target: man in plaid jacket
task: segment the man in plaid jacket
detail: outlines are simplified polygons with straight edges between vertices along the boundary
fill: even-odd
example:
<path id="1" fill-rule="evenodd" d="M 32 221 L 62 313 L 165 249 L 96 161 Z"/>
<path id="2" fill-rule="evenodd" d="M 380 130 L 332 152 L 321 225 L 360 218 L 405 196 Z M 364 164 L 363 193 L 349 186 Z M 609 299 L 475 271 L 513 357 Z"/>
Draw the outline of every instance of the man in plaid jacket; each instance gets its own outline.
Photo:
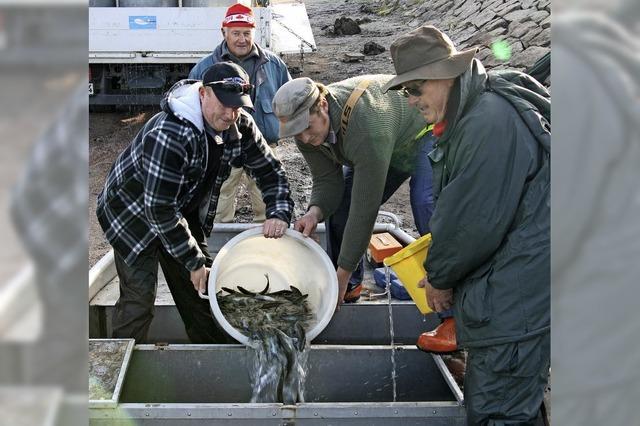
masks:
<path id="1" fill-rule="evenodd" d="M 263 195 L 267 219 L 262 226 L 266 238 L 281 238 L 289 224 L 293 208 L 288 182 L 280 162 L 276 159 L 250 115 L 242 108 L 251 108 L 249 77 L 241 67 L 230 62 L 213 64 L 205 73 L 202 81 L 184 80 L 175 84 L 162 101 L 162 111 L 151 118 L 117 159 L 97 200 L 97 216 L 106 237 L 114 249 L 116 266 L 120 282 L 120 297 L 116 305 L 113 320 L 113 337 L 134 337 L 138 342 L 144 341 L 153 316 L 159 262 L 190 339 L 194 343 L 208 343 L 221 340 L 222 336 L 213 321 L 208 302 L 198 297 L 197 291 L 204 292 L 212 259 L 207 250 L 206 239 L 211 233 L 221 185 L 229 175 L 231 167 L 244 167 L 253 174 Z"/>

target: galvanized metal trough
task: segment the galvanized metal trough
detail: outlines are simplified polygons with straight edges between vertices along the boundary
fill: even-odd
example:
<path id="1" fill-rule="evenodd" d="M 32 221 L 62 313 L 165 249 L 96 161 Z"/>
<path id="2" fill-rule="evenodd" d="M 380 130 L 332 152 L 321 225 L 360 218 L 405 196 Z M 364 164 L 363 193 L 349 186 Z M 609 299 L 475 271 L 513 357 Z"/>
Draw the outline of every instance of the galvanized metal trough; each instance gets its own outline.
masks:
<path id="1" fill-rule="evenodd" d="M 371 425 L 410 424 L 464 425 L 464 411 L 434 360 L 413 347 L 401 346 L 396 348 L 396 364 L 397 402 L 393 402 L 391 371 L 391 348 L 386 346 L 313 345 L 309 355 L 309 369 L 305 392 L 306 402 L 288 406 L 280 404 L 249 404 L 251 392 L 247 367 L 249 363 L 249 349 L 240 345 L 137 345 L 134 350 L 123 381 L 117 407 L 113 408 L 92 407 L 90 411 L 91 425 L 124 425 L 137 424 L 172 425 L 185 423 L 194 424 L 332 424 L 339 423 Z"/>
<path id="2" fill-rule="evenodd" d="M 423 353 L 414 347 L 419 333 L 436 325 L 437 321 L 432 314 L 424 318 L 411 302 L 392 302 L 395 350 L 397 398 L 394 402 L 389 324 L 389 308 L 386 301 L 364 301 L 344 306 L 336 314 L 327 328 L 312 342 L 304 402 L 293 405 L 248 403 L 251 393 L 248 370 L 250 350 L 241 345 L 189 345 L 180 318 L 167 291 L 160 285 L 155 314 L 148 340 L 151 344 L 139 344 L 134 347 L 127 365 L 122 365 L 122 382 L 118 387 L 120 394 L 115 405 L 90 404 L 90 424 L 95 425 L 206 425 L 326 425 L 337 424 L 370 425 L 464 425 L 466 420 L 461 391 L 441 358 Z M 117 294 L 117 278 L 108 257 L 90 273 L 90 293 L 90 337 L 104 339 L 110 336 L 110 322 Z M 250 224 L 217 225 L 209 241 L 210 247 L 214 253 L 229 239 L 248 228 Z M 376 224 L 376 231 L 389 232 L 406 245 L 414 239 L 395 224 Z M 320 227 L 319 234 L 324 245 L 324 228 Z"/>

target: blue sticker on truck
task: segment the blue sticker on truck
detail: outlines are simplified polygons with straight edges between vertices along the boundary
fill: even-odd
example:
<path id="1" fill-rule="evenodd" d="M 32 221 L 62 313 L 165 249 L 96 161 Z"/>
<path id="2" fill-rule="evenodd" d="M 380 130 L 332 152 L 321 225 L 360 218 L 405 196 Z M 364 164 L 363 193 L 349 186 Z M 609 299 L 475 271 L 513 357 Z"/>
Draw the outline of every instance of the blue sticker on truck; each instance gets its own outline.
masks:
<path id="1" fill-rule="evenodd" d="M 129 16 L 129 28 L 133 30 L 150 29 L 157 29 L 157 23 L 156 16 Z"/>

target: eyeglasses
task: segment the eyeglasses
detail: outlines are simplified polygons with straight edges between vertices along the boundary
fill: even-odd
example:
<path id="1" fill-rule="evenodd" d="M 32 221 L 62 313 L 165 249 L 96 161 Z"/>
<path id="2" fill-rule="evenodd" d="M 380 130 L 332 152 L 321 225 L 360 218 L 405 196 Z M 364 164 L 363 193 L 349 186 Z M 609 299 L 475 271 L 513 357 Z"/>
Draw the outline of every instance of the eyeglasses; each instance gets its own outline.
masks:
<path id="1" fill-rule="evenodd" d="M 406 87 L 403 86 L 400 90 L 401 95 L 407 98 L 410 96 L 418 97 L 422 95 L 421 91 L 419 89 Z"/>
<path id="2" fill-rule="evenodd" d="M 230 77 L 222 79 L 224 80 L 211 82 L 204 84 L 204 86 L 219 86 L 221 89 L 232 92 L 237 93 L 249 94 L 253 87 L 250 83 L 248 83 L 243 79 L 239 77 Z"/>

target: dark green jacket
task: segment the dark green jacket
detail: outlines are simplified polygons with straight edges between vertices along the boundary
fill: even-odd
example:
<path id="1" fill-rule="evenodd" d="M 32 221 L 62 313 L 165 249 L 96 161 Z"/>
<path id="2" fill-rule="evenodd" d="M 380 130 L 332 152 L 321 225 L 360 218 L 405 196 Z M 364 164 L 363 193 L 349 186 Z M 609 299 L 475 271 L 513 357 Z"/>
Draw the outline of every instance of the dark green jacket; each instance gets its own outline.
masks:
<path id="1" fill-rule="evenodd" d="M 448 107 L 447 128 L 430 154 L 433 168 L 436 205 L 430 224 L 433 240 L 425 265 L 431 285 L 440 289 L 453 288 L 458 339 L 461 346 L 483 346 L 526 339 L 549 330 L 550 320 L 550 165 L 549 146 L 538 141 L 534 134 L 543 132 L 544 120 L 524 120 L 508 100 L 488 89 L 486 72 L 480 61 L 474 60 L 470 69 L 462 75 L 454 87 Z"/>

